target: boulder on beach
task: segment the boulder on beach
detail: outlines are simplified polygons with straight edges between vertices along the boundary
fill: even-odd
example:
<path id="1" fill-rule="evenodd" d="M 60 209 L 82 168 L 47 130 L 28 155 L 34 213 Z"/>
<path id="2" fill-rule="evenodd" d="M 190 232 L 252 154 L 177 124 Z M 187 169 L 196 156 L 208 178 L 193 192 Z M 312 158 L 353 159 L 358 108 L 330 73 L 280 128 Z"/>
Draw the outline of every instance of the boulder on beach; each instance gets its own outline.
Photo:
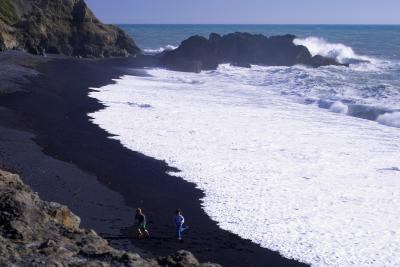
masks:
<path id="1" fill-rule="evenodd" d="M 13 49 L 24 50 L 34 54 L 62 54 L 70 56 L 83 57 L 107 57 L 134 56 L 140 53 L 140 49 L 136 45 L 134 41 L 118 27 L 111 25 L 106 25 L 100 22 L 91 11 L 83 0 L 0 0 L 0 51 Z"/>
<path id="2" fill-rule="evenodd" d="M 229 63 L 236 66 L 247 67 L 251 65 L 282 66 L 292 66 L 298 64 L 302 64 L 314 67 L 330 65 L 344 65 L 333 59 L 320 56 L 312 56 L 308 49 L 304 46 L 300 45 L 296 45 L 292 42 L 296 37 L 292 35 L 273 36 L 269 37 L 259 34 L 240 33 L 238 32 L 221 36 L 215 33 L 211 34 L 208 39 L 201 36 L 193 36 L 182 42 L 180 46 L 174 50 L 165 52 L 159 55 L 161 67 L 179 71 L 198 72 L 202 70 L 215 70 L 219 64 L 225 63 Z"/>

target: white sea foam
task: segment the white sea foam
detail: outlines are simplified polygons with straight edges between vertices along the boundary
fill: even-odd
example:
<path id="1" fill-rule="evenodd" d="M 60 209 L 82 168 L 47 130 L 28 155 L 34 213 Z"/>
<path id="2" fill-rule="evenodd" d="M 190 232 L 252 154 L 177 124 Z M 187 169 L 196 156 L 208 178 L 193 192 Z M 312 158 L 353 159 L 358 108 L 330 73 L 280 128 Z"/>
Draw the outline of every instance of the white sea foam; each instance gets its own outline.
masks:
<path id="1" fill-rule="evenodd" d="M 313 56 L 318 55 L 337 59 L 339 62 L 344 63 L 352 62 L 352 60 L 365 61 L 369 62 L 374 60 L 373 59 L 365 56 L 357 55 L 352 48 L 343 44 L 339 43 L 330 43 L 322 38 L 316 37 L 308 37 L 306 38 L 298 38 L 294 40 L 294 44 L 298 45 L 302 45 L 308 48 L 308 49 Z"/>
<path id="2" fill-rule="evenodd" d="M 274 92 L 290 96 L 294 98 L 307 99 L 319 99 L 332 101 L 343 100 L 356 104 L 384 107 L 390 109 L 398 109 L 400 101 L 400 92 L 396 83 L 391 80 L 385 80 L 387 73 L 381 74 L 374 69 L 364 70 L 361 71 L 353 68 L 334 67 L 316 68 L 310 68 L 299 65 L 291 67 L 261 66 L 254 66 L 250 69 L 240 68 L 236 68 L 229 65 L 220 65 L 217 71 L 217 74 L 228 79 L 232 82 L 250 84 L 248 85 L 262 86 L 261 90 L 267 89 Z"/>
<path id="3" fill-rule="evenodd" d="M 166 46 L 158 48 L 159 49 L 144 49 L 144 52 L 147 54 L 156 54 L 161 53 L 165 51 L 169 51 L 173 50 L 177 48 L 177 46 L 170 45 L 166 45 Z"/>
<path id="4" fill-rule="evenodd" d="M 330 106 L 329 110 L 332 112 L 344 114 L 347 114 L 348 112 L 348 106 L 341 102 L 341 101 L 337 101 L 335 102 Z"/>
<path id="5" fill-rule="evenodd" d="M 225 65 L 215 72 L 203 72 L 199 74 L 182 73 L 163 70 L 150 70 L 151 77 L 124 76 L 115 83 L 96 90 L 90 95 L 106 105 L 105 109 L 90 115 L 94 122 L 111 133 L 128 148 L 162 160 L 183 171 L 175 174 L 194 183 L 206 193 L 203 202 L 204 210 L 223 228 L 250 239 L 264 247 L 276 250 L 288 257 L 297 259 L 315 266 L 400 266 L 400 190 L 400 173 L 392 168 L 400 166 L 400 130 L 369 121 L 335 114 L 311 105 L 299 104 L 280 94 L 279 90 L 271 90 L 263 83 L 254 82 L 253 77 L 261 68 L 248 69 L 236 68 Z M 274 68 L 277 75 L 288 70 Z M 127 101 L 137 104 L 128 106 Z M 140 108 L 145 105 L 152 108 Z"/>
<path id="6" fill-rule="evenodd" d="M 392 113 L 386 113 L 382 115 L 381 115 L 377 118 L 377 122 L 381 123 L 382 124 L 394 127 L 400 128 L 400 112 L 394 112 Z"/>

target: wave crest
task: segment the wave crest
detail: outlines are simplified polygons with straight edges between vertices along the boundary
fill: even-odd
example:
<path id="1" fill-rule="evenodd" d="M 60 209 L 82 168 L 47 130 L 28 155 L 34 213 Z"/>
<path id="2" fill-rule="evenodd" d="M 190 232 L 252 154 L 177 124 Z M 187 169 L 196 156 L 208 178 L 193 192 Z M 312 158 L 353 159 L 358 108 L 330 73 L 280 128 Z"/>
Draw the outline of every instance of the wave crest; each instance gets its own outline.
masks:
<path id="1" fill-rule="evenodd" d="M 330 43 L 322 38 L 316 37 L 309 37 L 305 38 L 297 38 L 292 42 L 296 45 L 302 45 L 308 48 L 312 56 L 319 55 L 327 57 L 336 59 L 338 62 L 343 63 L 372 62 L 371 58 L 365 56 L 357 55 L 351 47 L 340 43 Z"/>
<path id="2" fill-rule="evenodd" d="M 347 114 L 349 109 L 347 105 L 340 101 L 336 101 L 331 105 L 329 109 L 331 112 L 343 114 Z"/>
<path id="3" fill-rule="evenodd" d="M 165 51 L 169 51 L 174 50 L 178 47 L 177 46 L 171 45 L 166 45 L 166 46 L 158 48 L 159 49 L 144 49 L 144 51 L 146 54 L 150 54 L 152 55 L 161 53 Z"/>
<path id="4" fill-rule="evenodd" d="M 382 115 L 381 115 L 377 118 L 377 122 L 384 125 L 400 128 L 400 112 L 389 112 L 391 113 L 386 113 Z"/>

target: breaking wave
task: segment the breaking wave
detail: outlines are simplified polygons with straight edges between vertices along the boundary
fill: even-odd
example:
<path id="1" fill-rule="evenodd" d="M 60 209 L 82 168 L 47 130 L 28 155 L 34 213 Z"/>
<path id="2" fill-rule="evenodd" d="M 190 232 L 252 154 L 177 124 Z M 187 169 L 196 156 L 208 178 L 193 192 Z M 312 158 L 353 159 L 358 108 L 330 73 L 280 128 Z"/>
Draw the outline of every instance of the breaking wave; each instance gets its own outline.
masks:
<path id="1" fill-rule="evenodd" d="M 343 44 L 339 43 L 328 43 L 325 39 L 317 37 L 308 37 L 306 38 L 298 38 L 293 41 L 295 45 L 302 45 L 308 48 L 312 56 L 319 55 L 327 57 L 336 59 L 341 63 L 351 63 L 368 62 L 372 62 L 374 59 L 356 54 L 352 48 Z"/>
<path id="2" fill-rule="evenodd" d="M 384 125 L 400 128 L 400 112 L 389 112 L 382 115 L 381 115 L 377 118 L 377 122 L 378 122 Z"/>
<path id="3" fill-rule="evenodd" d="M 348 113 L 348 109 L 349 109 L 347 105 L 346 105 L 340 101 L 336 101 L 338 102 L 333 103 L 329 109 L 332 112 L 337 113 L 346 114 Z"/>
<path id="4" fill-rule="evenodd" d="M 177 48 L 177 46 L 170 45 L 166 45 L 166 46 L 158 48 L 159 49 L 144 49 L 144 52 L 147 54 L 152 55 L 161 53 L 165 51 L 169 51 L 173 50 Z"/>

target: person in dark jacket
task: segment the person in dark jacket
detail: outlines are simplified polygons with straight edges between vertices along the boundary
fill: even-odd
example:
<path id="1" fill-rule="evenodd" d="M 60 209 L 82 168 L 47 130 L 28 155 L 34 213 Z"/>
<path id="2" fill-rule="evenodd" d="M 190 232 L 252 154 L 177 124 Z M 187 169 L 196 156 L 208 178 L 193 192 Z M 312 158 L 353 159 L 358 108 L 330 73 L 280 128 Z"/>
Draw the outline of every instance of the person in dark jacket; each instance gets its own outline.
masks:
<path id="1" fill-rule="evenodd" d="M 181 209 L 177 209 L 173 220 L 176 227 L 176 238 L 177 236 L 178 240 L 182 240 L 182 235 L 183 231 L 184 231 L 189 228 L 186 226 L 185 225 L 185 220 L 182 214 Z"/>
<path id="2" fill-rule="evenodd" d="M 147 239 L 150 235 L 148 229 L 147 231 L 146 222 L 146 217 L 141 208 L 137 208 L 136 210 L 135 221 L 137 230 L 137 234 L 139 238 L 147 237 Z"/>

